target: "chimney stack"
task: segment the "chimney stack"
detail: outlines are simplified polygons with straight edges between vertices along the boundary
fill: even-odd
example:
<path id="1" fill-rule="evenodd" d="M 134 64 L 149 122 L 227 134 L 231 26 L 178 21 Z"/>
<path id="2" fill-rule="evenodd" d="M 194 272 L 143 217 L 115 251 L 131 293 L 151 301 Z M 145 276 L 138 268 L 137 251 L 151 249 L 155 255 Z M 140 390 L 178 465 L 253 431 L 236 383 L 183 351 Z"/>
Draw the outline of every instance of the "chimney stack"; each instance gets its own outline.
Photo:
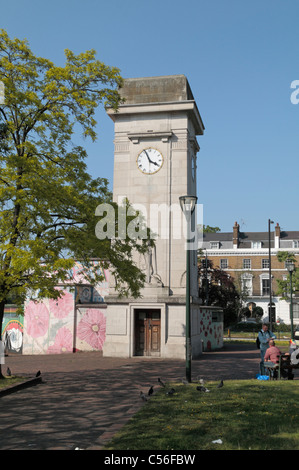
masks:
<path id="1" fill-rule="evenodd" d="M 233 228 L 233 248 L 236 249 L 238 248 L 239 240 L 239 225 L 236 221 Z"/>

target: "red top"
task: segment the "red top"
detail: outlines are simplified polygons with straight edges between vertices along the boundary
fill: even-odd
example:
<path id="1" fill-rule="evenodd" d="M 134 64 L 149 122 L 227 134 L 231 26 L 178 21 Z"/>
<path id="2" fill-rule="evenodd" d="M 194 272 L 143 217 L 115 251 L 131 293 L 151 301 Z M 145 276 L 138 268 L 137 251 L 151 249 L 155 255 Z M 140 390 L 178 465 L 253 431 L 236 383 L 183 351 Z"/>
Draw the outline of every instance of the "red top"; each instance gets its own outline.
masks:
<path id="1" fill-rule="evenodd" d="M 275 346 L 270 346 L 266 351 L 264 358 L 265 360 L 269 360 L 274 363 L 278 363 L 279 362 L 279 358 L 276 356 L 280 356 L 282 354 L 279 348 Z"/>

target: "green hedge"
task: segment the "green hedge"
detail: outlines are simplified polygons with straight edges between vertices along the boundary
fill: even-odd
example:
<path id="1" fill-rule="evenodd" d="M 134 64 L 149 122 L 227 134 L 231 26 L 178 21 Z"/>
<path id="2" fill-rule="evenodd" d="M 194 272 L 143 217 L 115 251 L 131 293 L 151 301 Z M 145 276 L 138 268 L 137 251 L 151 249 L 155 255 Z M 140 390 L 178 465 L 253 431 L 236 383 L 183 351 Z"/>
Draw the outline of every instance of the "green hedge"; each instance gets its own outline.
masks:
<path id="1" fill-rule="evenodd" d="M 262 326 L 262 323 L 253 323 L 247 322 L 249 323 L 243 322 L 245 323 L 231 325 L 231 326 L 227 328 L 232 332 L 259 332 Z M 275 322 L 272 326 L 272 331 L 275 332 L 289 332 L 291 331 L 291 327 L 290 325 L 282 324 L 277 325 Z M 295 324 L 294 329 L 297 328 Z"/>
<path id="2" fill-rule="evenodd" d="M 262 323 L 256 323 L 258 324 L 252 323 L 244 323 L 240 324 L 236 324 L 232 325 L 229 327 L 227 328 L 232 332 L 258 332 L 261 328 Z"/>

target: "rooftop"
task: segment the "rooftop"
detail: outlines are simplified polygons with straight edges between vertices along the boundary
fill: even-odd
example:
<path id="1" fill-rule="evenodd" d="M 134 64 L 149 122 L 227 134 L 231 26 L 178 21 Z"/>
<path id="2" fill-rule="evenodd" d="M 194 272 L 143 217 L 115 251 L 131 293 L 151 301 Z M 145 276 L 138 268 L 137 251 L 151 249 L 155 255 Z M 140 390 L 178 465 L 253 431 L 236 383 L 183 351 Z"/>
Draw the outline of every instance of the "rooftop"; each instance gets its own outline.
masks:
<path id="1" fill-rule="evenodd" d="M 136 104 L 159 103 L 195 100 L 194 99 L 188 80 L 184 75 L 173 75 L 171 76 L 150 77 L 138 78 L 128 78 L 124 80 L 123 86 L 120 90 L 121 96 L 125 98 L 125 105 Z"/>
<path id="2" fill-rule="evenodd" d="M 246 241 L 268 241 L 268 232 L 239 232 L 239 242 Z M 218 232 L 212 233 L 203 233 L 203 241 L 233 241 L 233 232 Z M 280 240 L 299 240 L 299 231 L 281 231 L 280 234 Z M 275 238 L 274 237 L 274 232 L 270 232 L 271 239 Z"/>
<path id="3" fill-rule="evenodd" d="M 226 248 L 233 247 L 233 242 L 237 237 L 238 241 L 238 248 L 252 248 L 252 242 L 261 242 L 263 248 L 269 247 L 269 233 L 264 231 L 262 232 L 241 232 L 237 223 L 236 222 L 232 232 L 211 232 L 203 233 L 203 244 L 208 244 L 211 242 L 220 242 L 220 248 Z M 277 223 L 275 230 L 271 230 L 270 234 L 271 244 L 272 245 L 274 239 L 279 239 L 279 243 L 275 242 L 275 247 L 294 248 L 292 241 L 299 241 L 299 231 L 289 231 L 281 230 Z"/>

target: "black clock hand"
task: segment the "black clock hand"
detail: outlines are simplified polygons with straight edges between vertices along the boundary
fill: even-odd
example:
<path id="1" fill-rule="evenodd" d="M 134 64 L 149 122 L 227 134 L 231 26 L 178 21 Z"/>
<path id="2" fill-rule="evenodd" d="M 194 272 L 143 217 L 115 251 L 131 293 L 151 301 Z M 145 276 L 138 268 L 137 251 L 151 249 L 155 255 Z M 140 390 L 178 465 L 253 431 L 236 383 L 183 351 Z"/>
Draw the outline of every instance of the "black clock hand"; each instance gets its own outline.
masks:
<path id="1" fill-rule="evenodd" d="M 149 162 L 151 163 L 151 161 L 146 150 L 144 150 L 145 153 Z"/>
<path id="2" fill-rule="evenodd" d="M 157 166 L 159 166 L 157 163 L 152 161 L 149 157 L 145 149 L 145 153 L 148 159 L 149 163 L 151 163 Z"/>

